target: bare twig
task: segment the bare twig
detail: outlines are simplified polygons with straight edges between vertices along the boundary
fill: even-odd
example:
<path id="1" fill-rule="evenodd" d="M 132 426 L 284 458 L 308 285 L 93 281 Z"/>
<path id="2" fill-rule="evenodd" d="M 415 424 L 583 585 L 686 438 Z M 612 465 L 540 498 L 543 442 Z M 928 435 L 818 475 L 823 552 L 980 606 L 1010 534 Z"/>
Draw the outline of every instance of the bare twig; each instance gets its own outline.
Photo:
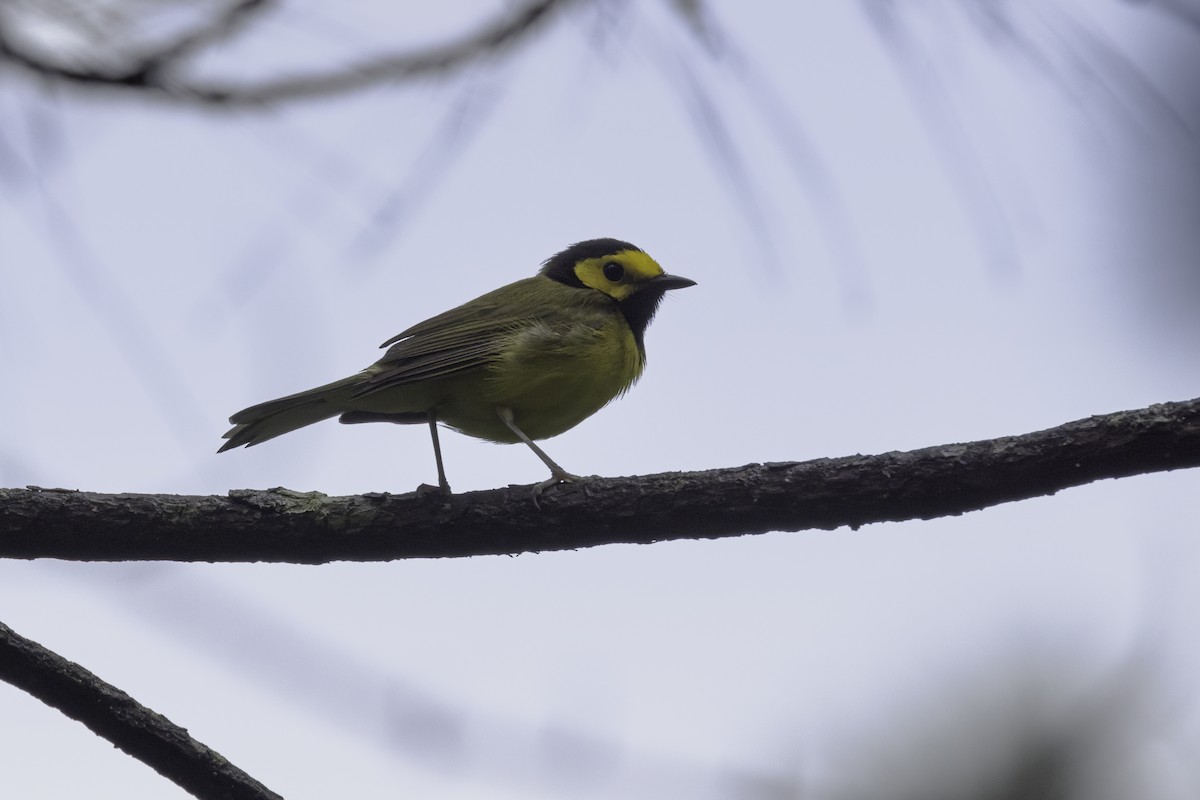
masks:
<path id="1" fill-rule="evenodd" d="M 956 515 L 994 505 L 1047 495 L 1102 479 L 1200 466 L 1200 399 L 1087 418 L 1031 434 L 877 455 L 758 465 L 693 473 L 669 473 L 631 478 L 593 478 L 548 490 L 535 505 L 530 486 L 446 496 L 434 491 L 337 497 L 284 490 L 233 490 L 228 497 L 88 493 L 68 490 L 0 489 L 0 557 L 87 560 L 266 561 L 299 563 L 502 554 L 569 549 L 613 543 L 650 543 L 664 540 L 727 537 L 772 531 L 797 531 Z"/>
<path id="2" fill-rule="evenodd" d="M 270 0 L 238 0 L 230 5 L 205 24 L 177 38 L 172 42 L 144 58 L 141 65 L 141 70 L 144 75 L 151 75 L 169 65 L 173 65 L 205 47 L 232 36 L 239 32 L 260 12 L 266 9 L 270 4 Z"/>
<path id="3" fill-rule="evenodd" d="M 945 72 L 939 67 L 929 51 L 915 37 L 908 15 L 913 14 L 913 8 L 891 0 L 862 0 L 861 5 L 889 52 L 913 104 L 920 112 L 922 122 L 944 165 L 946 175 L 955 187 L 984 257 L 998 276 L 1013 274 L 1020 265 L 1016 241 L 1008 215 L 980 157 L 979 151 L 951 91 Z"/>
<path id="4" fill-rule="evenodd" d="M 196 797 L 235 800 L 281 800 L 279 796 L 229 762 L 219 754 L 189 736 L 186 731 L 78 665 L 28 639 L 22 637 L 0 622 L 0 678 L 82 723 L 99 736 L 146 764 Z"/>
<path id="5" fill-rule="evenodd" d="M 315 99 L 359 90 L 382 83 L 446 72 L 480 58 L 502 52 L 531 34 L 552 12 L 573 0 L 529 0 L 457 39 L 405 53 L 365 59 L 347 67 L 316 70 L 295 75 L 235 83 L 189 79 L 166 67 L 177 65 L 179 57 L 210 41 L 209 28 L 193 42 L 193 33 L 144 56 L 131 66 L 110 70 L 56 63 L 29 49 L 0 24 L 0 57 L 51 79 L 79 85 L 139 91 L 172 100 L 227 107 L 266 104 L 305 99 Z M 246 2 L 222 22 L 227 26 L 241 24 L 259 4 Z M 213 26 L 210 31 L 219 32 L 223 26 Z"/>

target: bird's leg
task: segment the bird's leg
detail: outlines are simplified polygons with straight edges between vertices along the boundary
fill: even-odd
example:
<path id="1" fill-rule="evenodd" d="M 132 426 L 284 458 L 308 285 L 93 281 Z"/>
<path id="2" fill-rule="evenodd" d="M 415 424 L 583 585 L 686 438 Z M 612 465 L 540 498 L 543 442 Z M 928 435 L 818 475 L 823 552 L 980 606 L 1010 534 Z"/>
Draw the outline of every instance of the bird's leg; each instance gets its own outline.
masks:
<path id="1" fill-rule="evenodd" d="M 551 471 L 551 478 L 539 484 L 535 489 L 535 499 L 547 487 L 562 482 L 572 482 L 582 478 L 566 471 L 552 459 L 537 445 L 515 424 L 513 414 L 510 408 L 503 406 L 497 406 L 495 410 L 502 422 L 524 443 L 534 452 Z"/>
<path id="2" fill-rule="evenodd" d="M 446 494 L 451 494 L 451 490 L 445 475 L 437 425 L 436 412 L 432 410 L 428 412 L 428 419 L 438 474 L 439 486 L 442 491 Z"/>
<path id="3" fill-rule="evenodd" d="M 395 412 L 359 411 L 343 412 L 339 417 L 339 421 L 344 424 L 354 424 L 378 422 L 388 422 L 398 424 L 415 424 L 425 421 L 429 424 L 437 467 L 440 490 L 446 494 L 452 494 L 445 475 L 437 428 L 436 411 L 432 410 L 425 412 Z"/>

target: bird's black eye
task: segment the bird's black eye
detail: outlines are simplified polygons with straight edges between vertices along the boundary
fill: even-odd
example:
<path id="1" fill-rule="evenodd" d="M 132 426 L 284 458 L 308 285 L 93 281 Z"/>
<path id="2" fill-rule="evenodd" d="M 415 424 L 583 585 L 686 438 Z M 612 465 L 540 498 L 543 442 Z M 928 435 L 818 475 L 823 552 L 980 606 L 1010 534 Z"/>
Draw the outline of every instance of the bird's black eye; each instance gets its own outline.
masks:
<path id="1" fill-rule="evenodd" d="M 603 273 L 606 279 L 615 283 L 620 281 L 624 276 L 624 268 L 619 262 L 611 261 L 604 264 L 603 269 Z"/>

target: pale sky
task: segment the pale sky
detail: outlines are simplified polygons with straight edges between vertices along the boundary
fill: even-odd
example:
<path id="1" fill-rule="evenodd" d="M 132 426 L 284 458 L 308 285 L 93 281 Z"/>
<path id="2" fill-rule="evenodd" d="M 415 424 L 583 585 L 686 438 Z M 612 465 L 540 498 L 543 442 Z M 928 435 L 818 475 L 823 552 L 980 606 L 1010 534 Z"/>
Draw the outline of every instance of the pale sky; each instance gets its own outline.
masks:
<path id="1" fill-rule="evenodd" d="M 1166 13 L 1170 4 L 1025 0 L 1002 6 L 1012 30 L 979 21 L 985 3 L 711 4 L 723 45 L 714 59 L 661 4 L 631 3 L 559 17 L 527 49 L 448 79 L 379 87 L 344 98 L 222 113 L 124 95 L 53 91 L 12 71 L 0 73 L 0 257 L 1 485 L 194 494 L 279 486 L 337 494 L 408 491 L 437 479 L 424 427 L 317 425 L 252 449 L 214 455 L 231 412 L 351 374 L 377 359 L 379 343 L 419 320 L 526 275 L 569 242 L 608 235 L 632 241 L 699 286 L 667 298 L 647 336 L 648 372 L 630 394 L 543 447 L 571 472 L 616 476 L 881 452 L 1029 432 L 1095 414 L 1200 396 L 1196 354 L 1200 101 L 1194 90 L 1198 31 Z M 1166 800 L 1197 796 L 1200 565 L 1193 471 L 1109 481 L 953 519 L 538 555 L 320 566 L 0 562 L 0 620 L 126 690 L 287 798 L 768 797 L 747 775 L 845 799 L 887 780 L 897 796 L 931 778 L 920 759 L 960 751 L 968 764 L 1006 731 L 1057 724 L 1115 686 L 1135 685 L 1134 740 L 1084 779 Z M 0 774 L 11 797 L 176 798 L 186 793 L 40 702 L 0 685 Z M 364 2 L 330 17 L 321 4 L 295 4 L 243 44 L 204 60 L 207 73 L 243 77 L 451 36 L 495 3 L 425 19 Z M 443 433 L 448 477 L 457 492 L 540 481 L 545 468 L 530 452 Z"/>

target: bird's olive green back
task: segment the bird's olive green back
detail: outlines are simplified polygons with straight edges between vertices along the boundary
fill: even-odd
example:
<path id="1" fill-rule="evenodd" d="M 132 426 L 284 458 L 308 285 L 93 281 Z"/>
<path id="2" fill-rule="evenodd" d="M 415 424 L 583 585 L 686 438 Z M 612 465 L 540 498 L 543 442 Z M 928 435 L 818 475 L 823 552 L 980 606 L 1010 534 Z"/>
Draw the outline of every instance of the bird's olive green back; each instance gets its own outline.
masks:
<path id="1" fill-rule="evenodd" d="M 599 324 L 618 315 L 619 311 L 610 299 L 595 291 L 571 287 L 541 275 L 510 284 L 411 327 L 384 343 L 389 349 L 371 370 L 375 374 L 360 387 L 359 396 L 416 382 L 446 377 L 486 367 L 500 359 L 516 334 L 535 325 L 549 331 L 566 330 L 581 324 Z"/>

